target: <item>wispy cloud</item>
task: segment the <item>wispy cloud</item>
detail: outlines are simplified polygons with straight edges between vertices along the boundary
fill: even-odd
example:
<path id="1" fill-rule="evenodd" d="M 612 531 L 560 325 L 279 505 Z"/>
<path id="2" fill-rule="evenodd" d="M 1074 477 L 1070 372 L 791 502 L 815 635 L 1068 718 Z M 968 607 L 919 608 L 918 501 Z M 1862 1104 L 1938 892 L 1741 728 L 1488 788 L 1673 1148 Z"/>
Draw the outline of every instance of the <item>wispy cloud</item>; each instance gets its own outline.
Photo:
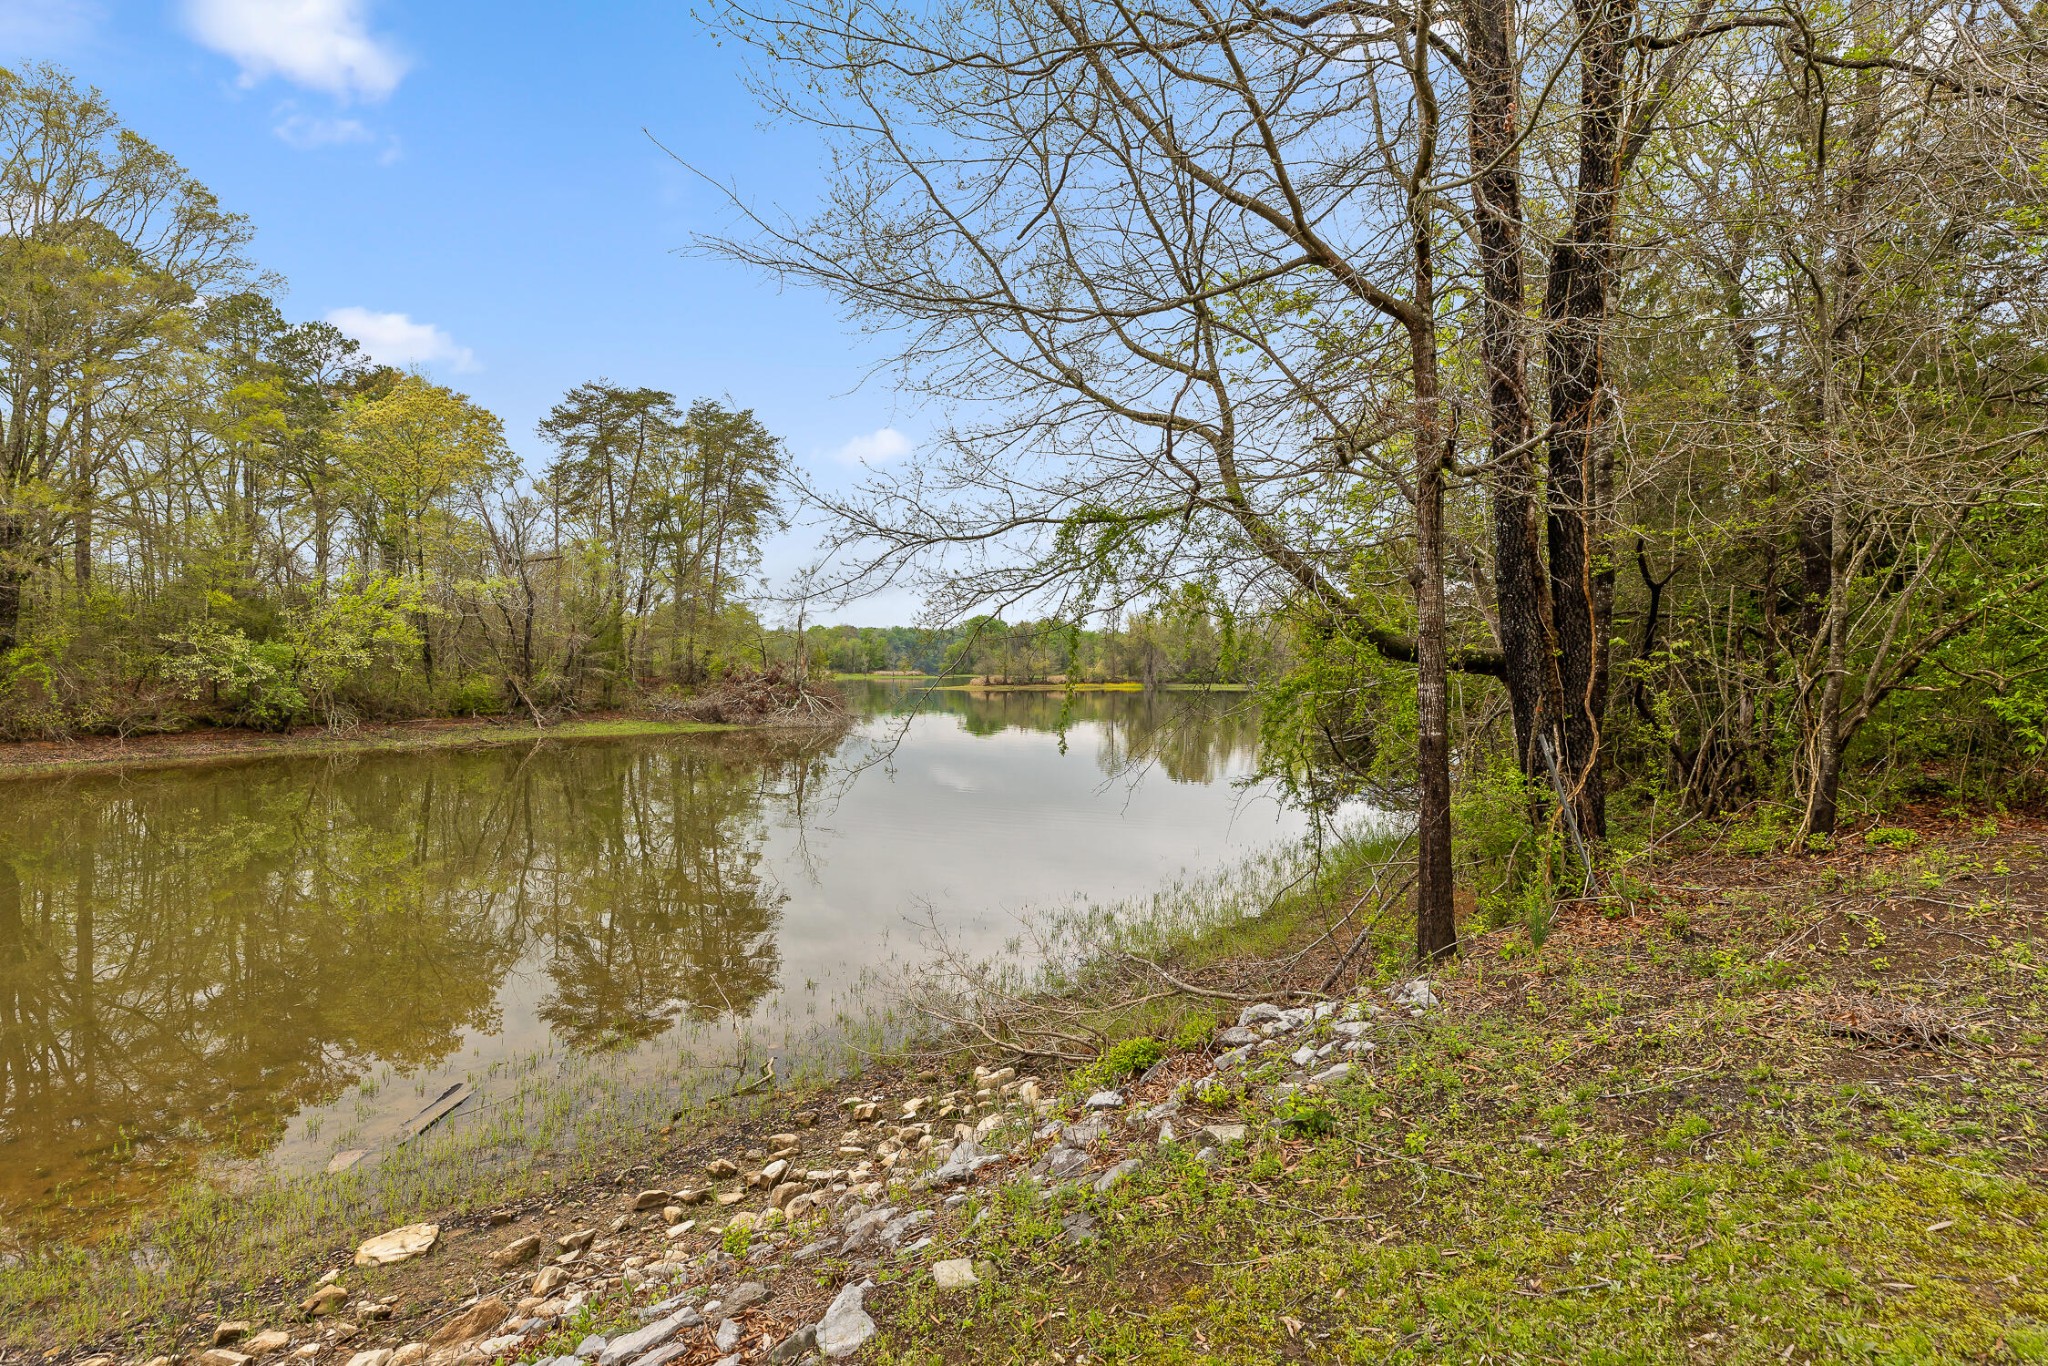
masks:
<path id="1" fill-rule="evenodd" d="M 0 0 L 0 51 L 45 57 L 72 47 L 93 34 L 104 17 L 104 7 L 95 0 Z"/>
<path id="2" fill-rule="evenodd" d="M 449 334 L 431 323 L 415 322 L 406 313 L 380 312 L 352 306 L 331 310 L 325 319 L 361 344 L 364 351 L 376 362 L 397 366 L 430 366 L 444 363 L 455 372 L 473 372 L 481 368 L 471 348 L 457 344 Z"/>
<path id="3" fill-rule="evenodd" d="M 363 122 L 352 118 L 320 117 L 291 111 L 273 129 L 277 137 L 293 147 L 303 150 L 371 142 L 377 137 Z"/>
<path id="4" fill-rule="evenodd" d="M 909 438 L 893 427 L 883 427 L 871 433 L 853 438 L 831 452 L 831 458 L 842 463 L 873 465 L 883 464 L 910 454 L 915 447 Z"/>
<path id="5" fill-rule="evenodd" d="M 410 63 L 388 39 L 368 32 L 366 0 L 184 0 L 185 20 L 197 40 L 233 59 L 241 68 L 241 84 L 250 87 L 273 75 L 303 87 L 325 91 L 341 98 L 381 99 L 395 90 Z"/>

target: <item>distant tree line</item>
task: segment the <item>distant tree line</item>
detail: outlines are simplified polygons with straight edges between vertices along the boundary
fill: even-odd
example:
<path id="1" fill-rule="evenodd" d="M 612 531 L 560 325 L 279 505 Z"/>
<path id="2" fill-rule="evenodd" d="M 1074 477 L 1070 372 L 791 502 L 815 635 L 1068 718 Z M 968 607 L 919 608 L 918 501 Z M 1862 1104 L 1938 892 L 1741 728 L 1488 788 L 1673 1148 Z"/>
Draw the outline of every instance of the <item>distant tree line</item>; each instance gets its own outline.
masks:
<path id="1" fill-rule="evenodd" d="M 431 379 L 373 363 L 333 324 L 288 321 L 247 254 L 251 226 L 59 70 L 0 71 L 0 736 L 167 728 L 198 718 L 273 726 L 426 713 L 553 710 L 619 700 L 650 683 L 701 681 L 756 629 L 746 595 L 762 535 L 777 523 L 783 447 L 748 410 L 600 381 L 578 386 L 539 425 L 555 456 L 531 477 L 514 459 L 497 416 Z"/>
<path id="2" fill-rule="evenodd" d="M 1188 584 L 1155 603 L 1125 613 L 1115 624 L 1088 629 L 1059 619 L 1006 621 L 999 616 L 976 616 L 948 628 L 812 626 L 803 634 L 803 651 L 813 667 L 848 674 L 896 672 L 1028 684 L 1050 681 L 1252 685 L 1283 673 L 1290 659 L 1285 625 L 1271 616 L 1237 617 L 1196 585 Z M 794 651 L 795 645 L 778 640 L 778 648 Z"/>

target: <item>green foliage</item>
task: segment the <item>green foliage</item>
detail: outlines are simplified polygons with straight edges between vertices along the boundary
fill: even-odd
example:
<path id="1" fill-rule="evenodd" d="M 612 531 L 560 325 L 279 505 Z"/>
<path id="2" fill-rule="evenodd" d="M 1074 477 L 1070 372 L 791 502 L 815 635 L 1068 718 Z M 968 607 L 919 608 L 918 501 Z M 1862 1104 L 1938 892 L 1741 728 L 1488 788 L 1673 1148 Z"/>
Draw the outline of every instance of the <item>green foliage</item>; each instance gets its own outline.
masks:
<path id="1" fill-rule="evenodd" d="M 1900 827 L 1880 826 L 1865 832 L 1863 839 L 1866 845 L 1879 848 L 1909 848 L 1919 841 L 1916 832 Z"/>
<path id="2" fill-rule="evenodd" d="M 1119 1041 L 1106 1049 L 1091 1063 L 1074 1074 L 1073 1087 L 1078 1090 L 1089 1091 L 1111 1086 L 1147 1070 L 1165 1056 L 1166 1048 L 1158 1039 L 1147 1036 L 1140 1036 Z"/>

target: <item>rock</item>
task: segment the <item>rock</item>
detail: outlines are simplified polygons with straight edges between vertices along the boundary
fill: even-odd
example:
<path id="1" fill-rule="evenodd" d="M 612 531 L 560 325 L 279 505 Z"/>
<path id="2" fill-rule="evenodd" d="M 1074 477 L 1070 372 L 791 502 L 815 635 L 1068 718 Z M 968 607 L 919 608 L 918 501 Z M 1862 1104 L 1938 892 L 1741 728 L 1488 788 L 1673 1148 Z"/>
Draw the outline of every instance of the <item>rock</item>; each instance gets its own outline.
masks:
<path id="1" fill-rule="evenodd" d="M 372 1349 L 353 1354 L 347 1366 L 387 1366 L 394 1353 L 389 1349 Z"/>
<path id="2" fill-rule="evenodd" d="M 873 1283 L 865 1281 L 846 1285 L 832 1301 L 816 1328 L 816 1347 L 828 1358 L 836 1360 L 853 1355 L 875 1335 L 878 1326 L 863 1308 L 864 1295 Z"/>
<path id="3" fill-rule="evenodd" d="M 958 1141 L 945 1162 L 927 1178 L 927 1184 L 934 1187 L 955 1184 L 973 1179 L 983 1167 L 1003 1161 L 1002 1156 L 986 1154 L 971 1136 Z"/>
<path id="4" fill-rule="evenodd" d="M 1079 1149 L 1063 1146 L 1058 1146 L 1049 1150 L 1041 1160 L 1040 1164 L 1045 1174 L 1060 1180 L 1073 1179 L 1088 1169 L 1090 1159 L 1087 1154 Z"/>
<path id="5" fill-rule="evenodd" d="M 1352 1074 L 1353 1066 L 1349 1063 L 1339 1063 L 1313 1075 L 1309 1079 L 1312 1084 L 1326 1086 L 1336 1085 L 1345 1081 Z"/>
<path id="6" fill-rule="evenodd" d="M 403 1345 L 395 1350 L 386 1366 L 417 1366 L 425 1360 L 429 1352 L 428 1345 L 424 1342 L 415 1341 Z"/>
<path id="7" fill-rule="evenodd" d="M 726 1318 L 720 1324 L 714 1336 L 714 1348 L 722 1354 L 730 1352 L 739 1342 L 741 1335 L 740 1325 L 734 1319 Z"/>
<path id="8" fill-rule="evenodd" d="M 1395 1005 L 1416 1010 L 1424 1010 L 1436 1007 L 1440 1002 L 1427 979 L 1417 978 L 1401 984 L 1389 990 L 1389 999 Z"/>
<path id="9" fill-rule="evenodd" d="M 769 1296 L 769 1289 L 761 1282 L 746 1282 L 739 1285 L 726 1297 L 724 1308 L 728 1314 L 736 1313 L 766 1300 Z"/>
<path id="10" fill-rule="evenodd" d="M 1121 1107 L 1124 1103 L 1124 1098 L 1120 1092 L 1112 1090 L 1103 1090 L 1090 1095 L 1085 1103 L 1090 1110 L 1103 1110 Z"/>
<path id="11" fill-rule="evenodd" d="M 971 1259 L 959 1258 L 939 1261 L 933 1265 L 932 1270 L 934 1281 L 938 1289 L 948 1291 L 969 1289 L 980 1283 Z"/>
<path id="12" fill-rule="evenodd" d="M 878 1236 L 881 1242 L 892 1249 L 896 1248 L 904 1236 L 921 1228 L 932 1221 L 935 1216 L 933 1210 L 925 1209 L 905 1214 L 892 1220 L 881 1229 Z"/>
<path id="13" fill-rule="evenodd" d="M 250 1356 L 259 1358 L 282 1350 L 290 1345 L 290 1334 L 279 1330 L 267 1330 L 247 1338 L 241 1345 L 242 1350 Z"/>
<path id="14" fill-rule="evenodd" d="M 818 1334 L 816 1326 L 807 1326 L 799 1329 L 774 1347 L 765 1359 L 774 1366 L 797 1361 L 808 1356 L 816 1349 Z"/>
<path id="15" fill-rule="evenodd" d="M 358 1247 L 353 1261 L 358 1266 L 387 1265 L 405 1261 L 430 1251 L 439 1238 L 439 1226 L 431 1224 L 413 1224 L 394 1229 L 367 1240 Z"/>
<path id="16" fill-rule="evenodd" d="M 715 1202 L 722 1206 L 727 1206 L 738 1203 L 746 1198 L 745 1191 L 734 1191 L 717 1195 Z"/>
<path id="17" fill-rule="evenodd" d="M 1062 1221 L 1063 1232 L 1066 1240 L 1071 1246 L 1094 1240 L 1097 1235 L 1097 1225 L 1095 1219 L 1085 1212 L 1076 1212 Z"/>
<path id="18" fill-rule="evenodd" d="M 666 1237 L 671 1239 L 680 1238 L 692 1232 L 697 1226 L 697 1221 L 693 1219 L 685 1219 L 666 1230 Z"/>
<path id="19" fill-rule="evenodd" d="M 800 1146 L 799 1136 L 794 1133 L 779 1133 L 769 1137 L 768 1146 L 771 1151 L 780 1151 L 794 1149 Z"/>
<path id="20" fill-rule="evenodd" d="M 1299 1068 L 1305 1068 L 1316 1059 L 1316 1050 L 1311 1046 L 1305 1045 L 1297 1050 L 1291 1057 L 1292 1064 Z"/>
<path id="21" fill-rule="evenodd" d="M 633 1212 L 640 1212 L 656 1208 L 670 1202 L 672 1195 L 670 1191 L 656 1189 L 648 1189 L 640 1192 L 635 1198 L 632 1206 Z"/>
<path id="22" fill-rule="evenodd" d="M 1250 1028 L 1242 1026 L 1234 1026 L 1218 1031 L 1214 1036 L 1215 1042 L 1227 1048 L 1241 1047 L 1256 1043 L 1259 1038 L 1258 1034 Z"/>
<path id="23" fill-rule="evenodd" d="M 504 1246 L 492 1255 L 492 1260 L 499 1268 L 508 1268 L 534 1258 L 540 1252 L 541 1240 L 537 1235 L 526 1235 Z"/>
<path id="24" fill-rule="evenodd" d="M 219 1323 L 213 1331 L 210 1345 L 217 1347 L 229 1345 L 249 1335 L 252 1325 L 245 1321 L 229 1321 Z"/>
<path id="25" fill-rule="evenodd" d="M 709 1199 L 712 1193 L 709 1188 L 693 1188 L 675 1192 L 675 1198 L 678 1203 L 686 1206 L 700 1204 Z"/>
<path id="26" fill-rule="evenodd" d="M 1277 1022 L 1283 1017 L 1280 1008 L 1268 1003 L 1255 1003 L 1244 1007 L 1241 1011 L 1237 1022 L 1239 1027 L 1247 1027 L 1265 1023 Z"/>
<path id="27" fill-rule="evenodd" d="M 1243 1123 L 1221 1123 L 1206 1126 L 1199 1131 L 1197 1137 L 1222 1146 L 1241 1143 L 1245 1141 L 1247 1130 Z"/>
<path id="28" fill-rule="evenodd" d="M 1140 1168 L 1142 1164 L 1139 1159 L 1131 1158 L 1118 1163 L 1100 1176 L 1094 1183 L 1094 1189 L 1098 1192 L 1105 1192 L 1126 1179 Z"/>
<path id="29" fill-rule="evenodd" d="M 502 1299 L 494 1296 L 483 1299 L 444 1324 L 427 1339 L 430 1347 L 440 1347 L 480 1338 L 496 1329 L 510 1317 L 512 1310 Z"/>
<path id="30" fill-rule="evenodd" d="M 1345 1039 L 1357 1039 L 1368 1033 L 1371 1027 L 1369 1023 L 1362 1021 L 1343 1021 L 1333 1024 L 1331 1028 L 1333 1033 Z"/>
<path id="31" fill-rule="evenodd" d="M 631 1361 L 667 1342 L 683 1329 L 701 1325 L 704 1321 L 703 1315 L 693 1308 L 685 1307 L 636 1331 L 613 1338 L 598 1357 L 598 1366 L 617 1366 L 622 1362 Z"/>
<path id="32" fill-rule="evenodd" d="M 1018 1084 L 1015 1094 L 1017 1099 L 1027 1105 L 1035 1105 L 1042 1099 L 1042 1092 L 1039 1083 L 1035 1080 L 1028 1079 Z"/>
<path id="33" fill-rule="evenodd" d="M 608 1338 L 595 1334 L 588 1334 L 578 1344 L 573 1355 L 583 1358 L 593 1357 L 601 1353 L 608 1344 Z"/>
<path id="34" fill-rule="evenodd" d="M 800 1219 L 811 1213 L 818 1206 L 819 1196 L 810 1192 L 801 1192 L 790 1197 L 783 1207 L 785 1215 L 792 1220 Z"/>
<path id="35" fill-rule="evenodd" d="M 557 1239 L 557 1245 L 563 1252 L 579 1252 L 589 1247 L 596 1237 L 596 1230 L 592 1228 L 585 1228 L 562 1236 Z"/>
<path id="36" fill-rule="evenodd" d="M 1282 1011 L 1280 1020 L 1277 1022 L 1283 1031 L 1292 1032 L 1301 1028 L 1314 1018 L 1313 1013 L 1309 1008 L 1294 1008 Z"/>
<path id="37" fill-rule="evenodd" d="M 739 1170 L 738 1165 L 728 1159 L 720 1158 L 712 1161 L 707 1164 L 705 1169 L 707 1174 L 715 1178 L 727 1178 L 738 1174 Z"/>
<path id="38" fill-rule="evenodd" d="M 790 1164 L 785 1160 L 777 1160 L 767 1164 L 748 1179 L 748 1185 L 768 1189 L 778 1182 L 789 1172 Z"/>
<path id="39" fill-rule="evenodd" d="M 361 1330 L 356 1324 L 347 1322 L 337 1322 L 328 1330 L 335 1342 L 340 1343 L 349 1341 L 360 1335 Z"/>
<path id="40" fill-rule="evenodd" d="M 249 1366 L 253 1359 L 248 1355 L 223 1347 L 209 1349 L 201 1353 L 198 1358 L 199 1366 Z"/>
<path id="41" fill-rule="evenodd" d="M 1249 1045 L 1232 1049 L 1220 1055 L 1214 1060 L 1213 1067 L 1219 1072 L 1233 1069 L 1243 1063 L 1249 1055 L 1251 1050 Z"/>
<path id="42" fill-rule="evenodd" d="M 533 1280 L 529 1293 L 536 1298 L 545 1298 L 568 1279 L 568 1272 L 560 1266 L 549 1266 L 541 1270 Z"/>
<path id="43" fill-rule="evenodd" d="M 301 1302 L 300 1308 L 310 1316 L 322 1316 L 332 1313 L 348 1300 L 348 1293 L 342 1286 L 330 1282 L 314 1292 Z"/>
<path id="44" fill-rule="evenodd" d="M 512 1351 L 523 1343 L 524 1335 L 520 1333 L 509 1333 L 487 1339 L 478 1344 L 474 1350 L 481 1359 L 488 1361 L 502 1354 Z"/>

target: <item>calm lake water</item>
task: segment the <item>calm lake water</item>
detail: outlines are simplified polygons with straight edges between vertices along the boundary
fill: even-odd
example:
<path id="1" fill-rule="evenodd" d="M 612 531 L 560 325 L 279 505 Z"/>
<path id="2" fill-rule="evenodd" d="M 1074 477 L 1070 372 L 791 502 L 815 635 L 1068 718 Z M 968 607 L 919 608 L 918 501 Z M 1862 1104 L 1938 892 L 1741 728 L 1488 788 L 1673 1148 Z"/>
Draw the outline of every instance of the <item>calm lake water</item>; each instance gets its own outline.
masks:
<path id="1" fill-rule="evenodd" d="M 21 1232 L 63 1207 L 131 1206 L 204 1165 L 234 1159 L 319 1168 L 351 1145 L 375 1150 L 443 1088 L 538 1051 L 632 1057 L 738 1021 L 773 1046 L 812 1028 L 874 968 L 916 957 L 930 925 L 970 952 L 997 948 L 1027 909 L 1140 895 L 1179 875 L 1219 868 L 1302 832 L 1303 821 L 1243 781 L 1253 765 L 1254 721 L 1244 698 L 1122 694 L 1058 695 L 970 695 L 853 684 L 861 724 L 827 740 L 731 734 L 348 758 L 290 757 L 206 768 L 17 782 L 0 785 L 0 1226 Z"/>

